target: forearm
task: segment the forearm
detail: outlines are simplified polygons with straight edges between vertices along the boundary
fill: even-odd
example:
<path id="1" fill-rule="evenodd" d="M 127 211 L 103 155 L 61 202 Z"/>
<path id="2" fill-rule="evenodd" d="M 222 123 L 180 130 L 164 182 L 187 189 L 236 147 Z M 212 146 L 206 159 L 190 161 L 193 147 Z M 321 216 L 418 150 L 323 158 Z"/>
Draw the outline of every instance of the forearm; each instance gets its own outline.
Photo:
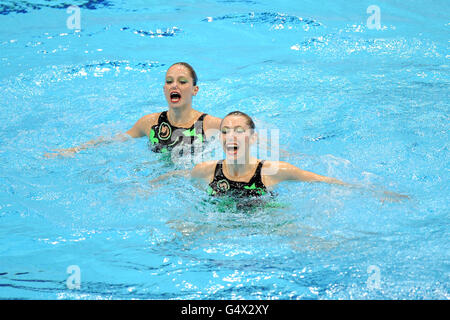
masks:
<path id="1" fill-rule="evenodd" d="M 370 185 L 363 185 L 344 182 L 335 178 L 324 176 L 300 169 L 296 167 L 289 164 L 282 164 L 279 173 L 279 182 L 285 180 L 292 180 L 308 182 L 324 182 L 330 184 L 340 185 L 348 188 L 357 189 L 367 192 L 368 191 L 374 194 L 382 201 L 399 201 L 403 199 L 409 199 L 409 196 L 389 191 Z"/>
<path id="2" fill-rule="evenodd" d="M 368 192 L 372 193 L 375 197 L 379 198 L 382 202 L 387 201 L 392 202 L 396 202 L 407 199 L 411 198 L 407 195 L 401 194 L 383 189 L 372 185 L 367 185 L 351 184 L 332 178 L 327 178 L 325 182 L 333 184 L 336 184 L 351 188 L 356 189 L 362 190 L 364 192 Z"/>
<path id="3" fill-rule="evenodd" d="M 76 147 L 70 149 L 74 149 L 76 153 L 77 152 L 102 145 L 107 144 L 109 144 L 115 142 L 122 142 L 126 141 L 132 137 L 125 133 L 121 133 L 111 137 L 100 137 L 96 139 L 91 140 L 83 144 Z"/>
<path id="4" fill-rule="evenodd" d="M 171 177 L 180 176 L 185 177 L 189 177 L 190 173 L 190 171 L 188 170 L 175 170 L 170 172 L 169 172 L 158 177 L 149 181 L 150 184 L 155 184 L 162 181 L 169 179 Z"/>
<path id="5" fill-rule="evenodd" d="M 76 153 L 80 152 L 80 151 L 95 147 L 106 144 L 112 143 L 118 141 L 125 141 L 131 138 L 128 134 L 124 133 L 120 133 L 112 137 L 100 137 L 96 139 L 91 140 L 78 146 L 70 148 L 64 149 L 58 149 L 52 150 L 57 153 L 47 153 L 43 155 L 48 158 L 59 156 L 72 156 Z"/>
<path id="6" fill-rule="evenodd" d="M 316 181 L 320 182 L 324 182 L 330 184 L 335 184 L 344 186 L 349 187 L 354 187 L 356 186 L 342 181 L 335 178 L 329 177 L 324 177 Z"/>
<path id="7" fill-rule="evenodd" d="M 370 185 L 364 186 L 365 185 L 352 184 L 346 183 L 334 178 L 325 177 L 321 181 L 331 184 L 335 184 L 340 185 L 354 189 L 358 189 L 364 192 L 370 192 L 382 202 L 388 201 L 389 202 L 397 202 L 403 200 L 410 199 L 409 195 L 405 195 L 390 191 Z"/>

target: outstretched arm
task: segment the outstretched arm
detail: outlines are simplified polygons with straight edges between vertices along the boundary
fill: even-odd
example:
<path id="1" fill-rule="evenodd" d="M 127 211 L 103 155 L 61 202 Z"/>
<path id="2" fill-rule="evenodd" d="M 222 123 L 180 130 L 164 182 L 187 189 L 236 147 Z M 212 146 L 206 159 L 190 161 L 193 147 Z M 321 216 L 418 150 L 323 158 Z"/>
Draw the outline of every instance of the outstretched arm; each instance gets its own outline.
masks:
<path id="1" fill-rule="evenodd" d="M 324 176 L 303 170 L 286 162 L 276 162 L 274 163 L 270 163 L 267 170 L 270 174 L 265 179 L 270 186 L 283 181 L 289 181 L 322 182 L 333 184 L 341 185 L 346 187 L 370 190 L 371 191 L 381 197 L 380 201 L 399 201 L 403 199 L 409 199 L 409 196 L 385 190 L 378 190 L 365 186 L 347 183 L 335 178 Z"/>
<path id="2" fill-rule="evenodd" d="M 51 158 L 59 156 L 66 157 L 73 157 L 77 153 L 84 150 L 101 145 L 116 142 L 123 142 L 131 138 L 128 134 L 124 133 L 120 133 L 112 137 L 100 137 L 89 141 L 85 143 L 75 147 L 64 149 L 57 149 L 51 150 L 55 152 L 44 153 L 44 157 Z"/>
<path id="3" fill-rule="evenodd" d="M 303 170 L 297 167 L 286 162 L 278 161 L 272 161 L 267 164 L 263 170 L 263 173 L 268 185 L 273 185 L 285 181 L 294 181 L 317 182 L 323 182 L 331 184 L 335 184 L 347 186 L 353 186 L 349 184 L 334 178 L 329 177 L 320 175 L 315 173 Z"/>
<path id="4" fill-rule="evenodd" d="M 158 183 L 168 179 L 172 177 L 176 177 L 176 176 L 189 178 L 189 177 L 196 180 L 200 180 L 204 182 L 208 182 L 212 178 L 212 174 L 215 167 L 216 161 L 207 161 L 209 162 L 204 162 L 196 165 L 192 170 L 174 170 L 164 174 L 156 178 L 149 181 L 150 184 L 157 187 Z"/>
<path id="5" fill-rule="evenodd" d="M 159 182 L 166 180 L 171 177 L 180 176 L 185 177 L 189 177 L 190 171 L 188 170 L 173 170 L 175 171 L 171 171 L 158 177 L 149 181 L 149 183 L 155 186 Z"/>
<path id="6" fill-rule="evenodd" d="M 59 156 L 68 157 L 66 156 L 73 157 L 77 153 L 83 150 L 98 146 L 115 142 L 122 142 L 126 141 L 131 138 L 137 138 L 145 136 L 153 124 L 157 121 L 158 113 L 155 113 L 144 116 L 137 121 L 131 129 L 124 133 L 120 133 L 112 137 L 100 137 L 89 141 L 81 145 L 75 147 L 64 149 L 56 149 L 49 153 L 45 153 L 44 156 L 48 158 L 51 158 Z"/>

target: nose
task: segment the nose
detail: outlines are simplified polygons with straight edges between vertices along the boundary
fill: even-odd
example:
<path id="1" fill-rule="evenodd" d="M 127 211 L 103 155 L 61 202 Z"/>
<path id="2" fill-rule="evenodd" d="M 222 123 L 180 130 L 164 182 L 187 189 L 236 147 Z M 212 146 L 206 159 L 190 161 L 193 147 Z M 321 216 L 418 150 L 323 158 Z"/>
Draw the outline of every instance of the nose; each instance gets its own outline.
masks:
<path id="1" fill-rule="evenodd" d="M 226 139 L 227 143 L 233 142 L 234 143 L 238 141 L 238 138 L 234 130 L 231 130 L 225 134 Z"/>

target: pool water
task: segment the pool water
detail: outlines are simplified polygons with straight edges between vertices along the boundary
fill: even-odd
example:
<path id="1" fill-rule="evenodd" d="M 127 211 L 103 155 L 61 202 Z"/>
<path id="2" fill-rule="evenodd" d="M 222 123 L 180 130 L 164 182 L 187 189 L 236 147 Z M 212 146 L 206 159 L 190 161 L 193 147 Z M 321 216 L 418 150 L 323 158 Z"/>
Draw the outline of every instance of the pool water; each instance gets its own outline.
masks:
<path id="1" fill-rule="evenodd" d="M 80 8 L 81 31 L 67 28 L 67 3 L 62 1 L 1 1 L 0 5 L 0 244 L 0 299 L 449 299 L 449 208 L 449 7 L 447 1 L 327 1 L 319 5 L 316 1 L 171 1 L 75 0 L 70 3 Z M 53 149 L 73 147 L 99 136 L 109 137 L 129 129 L 142 115 L 167 109 L 162 89 L 166 69 L 177 60 L 192 63 L 199 77 L 200 92 L 194 99 L 194 108 L 220 118 L 237 109 L 252 115 L 259 130 L 278 129 L 282 160 L 307 170 L 365 186 L 359 190 L 321 184 L 285 183 L 276 188 L 277 196 L 267 205 L 243 211 L 232 204 L 217 204 L 187 179 L 175 176 L 153 186 L 148 181 L 174 169 L 189 168 L 191 164 L 174 164 L 149 151 L 146 138 L 113 143 L 86 150 L 72 157 L 46 159 L 43 155 Z M 367 8 L 375 3 L 380 9 L 380 29 L 369 27 Z M 410 200 L 398 202 L 382 201 L 381 189 L 409 195 Z"/>

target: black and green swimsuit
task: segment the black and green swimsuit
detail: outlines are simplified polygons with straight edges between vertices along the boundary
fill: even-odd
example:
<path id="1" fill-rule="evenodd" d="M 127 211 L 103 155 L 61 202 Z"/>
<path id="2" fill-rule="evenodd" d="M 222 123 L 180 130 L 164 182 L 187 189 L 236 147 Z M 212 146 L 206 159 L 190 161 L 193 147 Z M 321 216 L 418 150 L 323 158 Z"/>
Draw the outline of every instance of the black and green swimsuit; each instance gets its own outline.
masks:
<path id="1" fill-rule="evenodd" d="M 165 153 L 170 151 L 176 147 L 180 149 L 180 156 L 186 147 L 189 152 L 193 153 L 202 148 L 206 138 L 204 131 L 203 124 L 204 119 L 207 114 L 203 113 L 190 128 L 182 128 L 174 126 L 169 122 L 168 118 L 167 111 L 162 111 L 158 119 L 158 123 L 152 127 L 149 133 L 149 144 L 152 151 L 160 153 Z"/>
<path id="2" fill-rule="evenodd" d="M 267 193 L 266 186 L 263 184 L 262 179 L 261 172 L 264 161 L 265 160 L 261 160 L 258 164 L 254 174 L 249 182 L 242 182 L 231 180 L 225 177 L 223 170 L 223 160 L 219 160 L 216 165 L 213 181 L 209 185 L 207 190 L 210 195 L 224 195 L 229 194 L 247 197 L 261 196 Z"/>

